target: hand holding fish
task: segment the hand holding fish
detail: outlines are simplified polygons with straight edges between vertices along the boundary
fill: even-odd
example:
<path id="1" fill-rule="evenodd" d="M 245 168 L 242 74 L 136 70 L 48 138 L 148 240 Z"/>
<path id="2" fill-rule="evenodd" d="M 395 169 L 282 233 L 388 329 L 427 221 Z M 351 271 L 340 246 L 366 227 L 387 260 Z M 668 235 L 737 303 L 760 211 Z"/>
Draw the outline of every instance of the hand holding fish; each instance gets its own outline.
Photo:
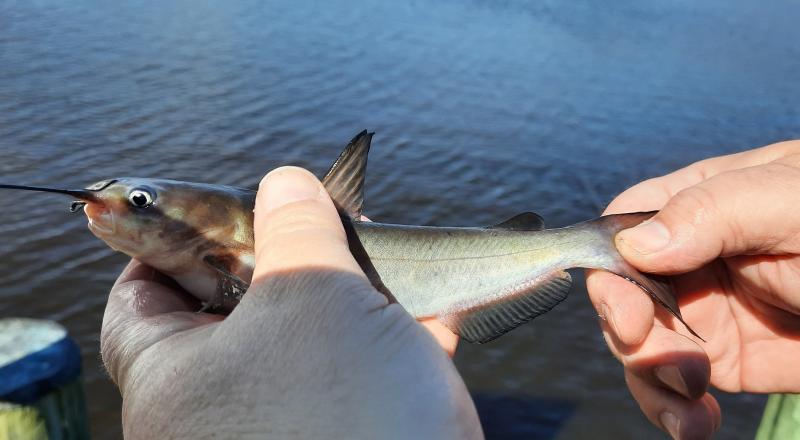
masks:
<path id="1" fill-rule="evenodd" d="M 655 311 L 652 302 L 637 289 L 605 273 L 593 272 L 586 278 L 591 298 L 603 318 L 603 332 L 613 353 L 624 365 L 629 388 L 649 419 L 676 438 L 707 438 L 719 427 L 721 416 L 717 402 L 707 391 L 709 384 L 727 392 L 800 392 L 800 377 L 797 373 L 797 363 L 800 358 L 800 295 L 796 292 L 800 281 L 800 218 L 793 212 L 800 203 L 800 141 L 781 143 L 738 154 L 704 160 L 666 176 L 645 181 L 625 191 L 608 206 L 607 213 L 661 209 L 650 221 L 617 234 L 617 247 L 626 260 L 642 271 L 673 275 L 683 317 L 709 342 L 698 344 L 696 338 L 677 333 L 670 317 Z"/>
<path id="2" fill-rule="evenodd" d="M 118 280 L 109 297 L 101 338 L 103 360 L 123 396 L 123 427 L 127 438 L 231 437 L 254 436 L 324 438 L 474 438 L 482 435 L 476 412 L 461 378 L 439 344 L 397 304 L 388 304 L 386 298 L 373 288 L 349 251 L 344 229 L 329 196 L 317 179 L 303 169 L 283 168 L 270 173 L 263 181 L 256 198 L 254 222 L 255 264 L 250 290 L 228 317 L 197 312 L 200 303 L 169 278 L 134 260 Z"/>

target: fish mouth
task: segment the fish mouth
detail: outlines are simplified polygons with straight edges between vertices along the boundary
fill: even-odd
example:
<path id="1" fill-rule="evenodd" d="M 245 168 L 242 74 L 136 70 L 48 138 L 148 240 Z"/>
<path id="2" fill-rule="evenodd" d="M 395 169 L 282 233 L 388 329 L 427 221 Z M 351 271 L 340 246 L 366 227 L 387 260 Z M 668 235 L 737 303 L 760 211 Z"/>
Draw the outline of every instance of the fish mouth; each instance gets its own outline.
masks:
<path id="1" fill-rule="evenodd" d="M 92 202 L 84 204 L 84 211 L 88 219 L 88 228 L 96 235 L 110 235 L 114 234 L 116 225 L 114 216 L 112 211 L 107 207 L 100 203 L 90 203 Z"/>

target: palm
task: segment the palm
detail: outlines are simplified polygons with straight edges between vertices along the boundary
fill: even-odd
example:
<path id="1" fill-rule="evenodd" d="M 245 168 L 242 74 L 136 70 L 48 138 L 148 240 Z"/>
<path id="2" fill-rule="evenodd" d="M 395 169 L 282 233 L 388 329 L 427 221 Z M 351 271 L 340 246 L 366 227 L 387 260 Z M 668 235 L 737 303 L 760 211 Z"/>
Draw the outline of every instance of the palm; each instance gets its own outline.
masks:
<path id="1" fill-rule="evenodd" d="M 800 286 L 800 257 L 741 256 L 719 260 L 699 270 L 676 277 L 676 288 L 681 299 L 684 315 L 709 342 L 701 345 L 708 355 L 712 366 L 711 383 L 722 390 L 762 392 L 800 388 L 800 376 L 782 373 L 788 360 L 800 358 L 800 325 L 795 314 L 800 308 L 800 299 L 790 297 L 794 294 L 789 286 Z"/>

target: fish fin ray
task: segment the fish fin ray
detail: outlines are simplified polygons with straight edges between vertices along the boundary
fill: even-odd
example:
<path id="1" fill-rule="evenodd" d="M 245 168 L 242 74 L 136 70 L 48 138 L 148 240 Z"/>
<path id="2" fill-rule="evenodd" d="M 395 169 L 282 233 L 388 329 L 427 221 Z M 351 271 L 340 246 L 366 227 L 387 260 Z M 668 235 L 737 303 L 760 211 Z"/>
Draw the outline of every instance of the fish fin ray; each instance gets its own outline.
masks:
<path id="1" fill-rule="evenodd" d="M 439 318 L 449 329 L 467 341 L 473 343 L 483 343 L 488 342 L 504 334 L 542 314 L 546 313 L 567 297 L 571 286 L 571 276 L 566 272 L 560 271 L 553 274 L 549 278 L 519 292 L 510 299 L 503 300 L 494 304 L 481 306 L 451 315 Z"/>
<path id="2" fill-rule="evenodd" d="M 545 229 L 544 218 L 533 212 L 525 212 L 514 216 L 498 224 L 487 227 L 486 229 L 497 229 L 523 231 L 533 231 Z"/>
<path id="3" fill-rule="evenodd" d="M 209 254 L 203 258 L 204 263 L 216 271 L 219 276 L 216 295 L 208 304 L 203 306 L 203 309 L 214 308 L 233 302 L 238 302 L 249 288 L 249 283 L 243 280 L 231 271 L 231 263 L 232 259 L 228 257 Z"/>
<path id="4" fill-rule="evenodd" d="M 605 235 L 609 236 L 609 244 L 612 248 L 613 262 L 601 268 L 621 277 L 632 283 L 649 295 L 654 302 L 662 307 L 678 319 L 691 334 L 705 342 L 706 341 L 686 323 L 681 314 L 675 293 L 670 282 L 669 278 L 651 274 L 644 274 L 625 261 L 616 249 L 615 236 L 620 231 L 637 225 L 655 215 L 657 211 L 643 212 L 607 215 L 585 223 L 585 225 L 592 227 L 599 226 Z"/>
<path id="5" fill-rule="evenodd" d="M 668 278 L 650 274 L 646 275 L 641 273 L 632 266 L 626 262 L 622 261 L 610 272 L 625 279 L 638 287 L 650 296 L 653 301 L 661 306 L 669 312 L 694 336 L 705 342 L 707 342 L 689 326 L 682 317 L 672 286 Z"/>
<path id="6" fill-rule="evenodd" d="M 359 220 L 362 212 L 364 196 L 364 185 L 368 155 L 373 134 L 364 130 L 353 138 L 337 159 L 323 178 L 322 182 L 335 204 L 350 215 L 355 220 Z"/>

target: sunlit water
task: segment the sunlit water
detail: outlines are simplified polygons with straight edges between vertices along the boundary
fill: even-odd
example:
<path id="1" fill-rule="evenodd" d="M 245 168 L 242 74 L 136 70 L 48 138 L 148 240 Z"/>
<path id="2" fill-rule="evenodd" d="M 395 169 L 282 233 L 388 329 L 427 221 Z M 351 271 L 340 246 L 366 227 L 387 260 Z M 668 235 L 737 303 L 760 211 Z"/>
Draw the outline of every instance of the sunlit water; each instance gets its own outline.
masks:
<path id="1" fill-rule="evenodd" d="M 297 164 L 322 173 L 348 139 L 363 128 L 376 131 L 369 171 L 366 213 L 373 219 L 411 224 L 488 225 L 525 210 L 536 210 L 555 227 L 595 216 L 613 196 L 634 183 L 707 157 L 800 136 L 800 32 L 797 2 L 691 1 L 594 2 L 450 1 L 433 2 L 257 1 L 114 2 L 0 1 L 0 178 L 3 182 L 79 186 L 108 177 L 132 175 L 254 186 L 266 171 L 282 164 Z M 49 318 L 64 323 L 82 346 L 92 430 L 97 439 L 119 436 L 120 399 L 99 365 L 99 330 L 107 292 L 127 258 L 112 252 L 86 230 L 84 217 L 67 213 L 67 201 L 51 195 L 3 192 L 0 232 L 0 315 Z M 462 347 L 455 361 L 475 396 L 564 401 L 574 409 L 560 431 L 559 439 L 643 438 L 657 433 L 628 394 L 619 366 L 606 349 L 584 290 L 579 285 L 567 301 L 549 314 L 491 344 Z M 751 438 L 760 417 L 764 397 L 720 395 L 725 416 L 721 438 Z M 499 413 L 515 415 L 499 422 L 507 433 L 532 434 L 527 422 L 537 416 L 515 407 Z"/>

